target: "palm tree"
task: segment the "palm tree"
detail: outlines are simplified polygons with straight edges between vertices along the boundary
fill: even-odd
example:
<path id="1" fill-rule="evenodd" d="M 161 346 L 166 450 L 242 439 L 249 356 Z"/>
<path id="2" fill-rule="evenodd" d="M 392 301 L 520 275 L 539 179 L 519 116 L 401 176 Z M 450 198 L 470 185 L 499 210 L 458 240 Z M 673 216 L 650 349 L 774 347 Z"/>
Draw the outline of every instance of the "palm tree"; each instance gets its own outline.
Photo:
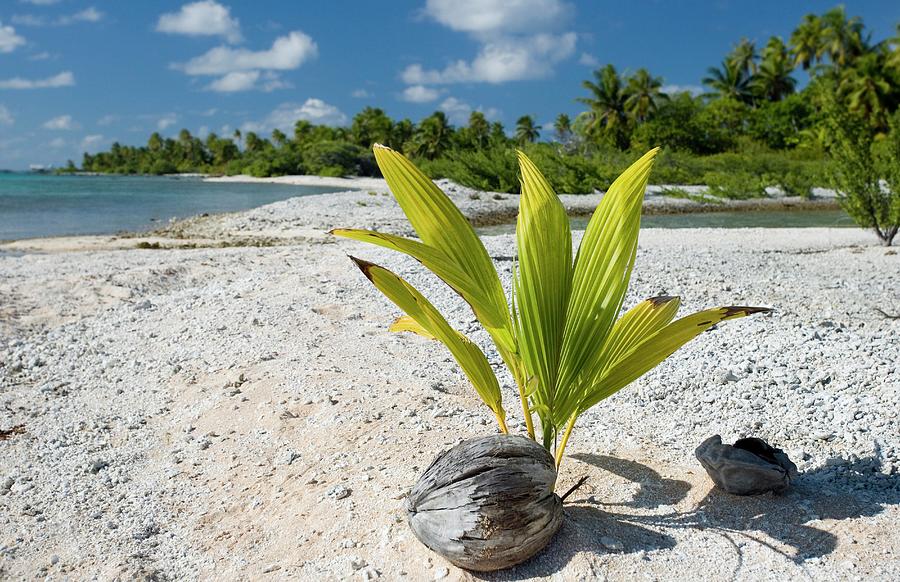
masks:
<path id="1" fill-rule="evenodd" d="M 896 35 L 892 38 L 885 41 L 884 49 L 887 53 L 887 57 L 886 64 L 900 73 L 900 22 L 896 26 Z"/>
<path id="2" fill-rule="evenodd" d="M 624 104 L 627 112 L 634 120 L 640 123 L 646 121 L 651 114 L 655 112 L 660 101 L 667 99 L 667 95 L 661 91 L 662 77 L 653 77 L 646 69 L 642 68 L 627 79 L 627 84 L 624 90 L 626 97 Z"/>
<path id="3" fill-rule="evenodd" d="M 859 17 L 847 18 L 844 6 L 838 6 L 825 13 L 822 18 L 824 25 L 824 36 L 825 50 L 834 66 L 839 70 L 845 68 L 856 57 L 866 52 L 868 43 L 863 37 L 864 25 Z"/>
<path id="4" fill-rule="evenodd" d="M 430 159 L 434 159 L 440 156 L 449 146 L 453 131 L 443 111 L 437 111 L 421 121 L 416 130 L 412 145 L 412 154 Z"/>
<path id="5" fill-rule="evenodd" d="M 740 42 L 734 46 L 731 52 L 726 58 L 726 60 L 742 71 L 748 76 L 755 74 L 757 67 L 756 58 L 757 60 L 757 53 L 755 43 L 743 37 Z"/>
<path id="6" fill-rule="evenodd" d="M 807 70 L 816 63 L 821 61 L 825 54 L 824 29 L 824 24 L 821 18 L 813 14 L 807 14 L 800 25 L 795 29 L 790 38 L 791 52 L 794 58 L 794 64 L 802 66 L 803 70 Z"/>
<path id="7" fill-rule="evenodd" d="M 712 90 L 704 96 L 721 99 L 729 98 L 746 103 L 752 102 L 753 98 L 751 83 L 751 77 L 746 71 L 730 60 L 726 59 L 722 64 L 721 68 L 712 67 L 708 68 L 708 75 L 701 82 Z"/>
<path id="8" fill-rule="evenodd" d="M 613 139 L 618 145 L 622 145 L 627 119 L 625 111 L 625 95 L 620 77 L 613 65 L 609 64 L 602 68 L 592 72 L 596 81 L 586 80 L 582 82 L 582 86 L 590 92 L 591 96 L 577 99 L 578 102 L 588 105 L 590 116 L 585 127 L 586 135 L 593 137 L 601 137 L 605 134 Z"/>
<path id="9" fill-rule="evenodd" d="M 857 58 L 852 66 L 843 71 L 838 87 L 840 94 L 845 98 L 849 109 L 860 114 L 869 121 L 870 125 L 877 130 L 883 130 L 887 128 L 887 120 L 894 91 L 894 86 L 889 73 L 886 69 L 886 54 L 882 52 L 869 53 Z"/>
<path id="10" fill-rule="evenodd" d="M 524 115 L 519 118 L 516 123 L 516 140 L 519 144 L 532 143 L 538 139 L 540 132 L 538 128 L 535 125 L 533 117 L 529 115 Z"/>
<path id="11" fill-rule="evenodd" d="M 284 147 L 288 143 L 288 139 L 286 134 L 276 127 L 271 133 L 272 141 L 279 147 Z"/>
<path id="12" fill-rule="evenodd" d="M 762 54 L 762 59 L 757 72 L 751 80 L 752 87 L 761 98 L 771 101 L 778 101 L 795 91 L 796 81 L 791 75 L 793 65 L 786 46 L 780 37 L 771 37 Z"/>
<path id="13" fill-rule="evenodd" d="M 480 148 L 485 146 L 489 139 L 490 129 L 490 125 L 482 111 L 473 111 L 470 115 L 467 128 L 470 138 L 476 147 Z"/>
<path id="14" fill-rule="evenodd" d="M 570 117 L 566 114 L 562 113 L 557 116 L 554 122 L 554 128 L 556 135 L 556 139 L 561 143 L 566 144 L 571 139 L 572 131 L 572 126 Z"/>

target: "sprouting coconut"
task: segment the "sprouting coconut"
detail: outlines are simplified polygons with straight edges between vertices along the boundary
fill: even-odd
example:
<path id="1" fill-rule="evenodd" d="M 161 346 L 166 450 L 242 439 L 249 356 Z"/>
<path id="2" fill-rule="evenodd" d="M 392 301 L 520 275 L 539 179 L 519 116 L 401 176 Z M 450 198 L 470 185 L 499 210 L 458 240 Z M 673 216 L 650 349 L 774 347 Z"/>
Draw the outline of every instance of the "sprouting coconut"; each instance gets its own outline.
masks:
<path id="1" fill-rule="evenodd" d="M 424 544 L 463 568 L 484 571 L 508 567 L 531 557 L 549 542 L 562 520 L 560 499 L 554 492 L 558 470 L 577 419 L 584 412 L 646 373 L 690 340 L 720 322 L 770 310 L 756 307 L 723 307 L 710 309 L 674 320 L 679 303 L 678 297 L 655 297 L 639 303 L 618 319 L 635 259 L 644 192 L 657 148 L 640 158 L 614 182 L 591 217 L 574 260 L 567 212 L 545 178 L 525 155 L 519 152 L 522 189 L 516 231 L 518 254 L 510 303 L 489 255 L 465 216 L 435 184 L 402 155 L 377 144 L 374 155 L 388 184 L 421 241 L 367 230 L 336 229 L 333 234 L 389 248 L 414 257 L 463 297 L 489 335 L 516 383 L 528 438 L 509 436 L 498 380 L 482 350 L 454 328 L 422 294 L 393 272 L 361 259 L 353 259 L 370 281 L 405 313 L 392 324 L 391 331 L 409 331 L 444 343 L 497 421 L 501 435 L 464 442 L 439 457 L 424 474 L 408 498 L 410 526 Z M 536 434 L 533 414 L 538 416 L 540 433 Z"/>

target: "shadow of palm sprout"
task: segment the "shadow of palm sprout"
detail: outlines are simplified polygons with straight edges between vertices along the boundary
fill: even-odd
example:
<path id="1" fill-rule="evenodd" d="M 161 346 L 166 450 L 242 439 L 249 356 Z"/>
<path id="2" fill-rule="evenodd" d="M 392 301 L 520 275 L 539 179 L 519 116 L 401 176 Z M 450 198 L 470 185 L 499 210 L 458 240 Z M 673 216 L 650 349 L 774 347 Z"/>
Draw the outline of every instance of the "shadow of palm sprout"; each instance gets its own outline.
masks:
<path id="1" fill-rule="evenodd" d="M 886 505 L 900 504 L 900 475 L 887 475 L 881 472 L 881 461 L 877 450 L 874 456 L 851 461 L 840 458 L 831 459 L 822 467 L 802 473 L 796 483 L 785 493 L 743 497 L 731 495 L 713 487 L 693 509 L 650 515 L 611 512 L 600 507 L 624 507 L 651 509 L 673 506 L 686 498 L 692 486 L 688 482 L 663 477 L 653 469 L 638 462 L 600 455 L 576 454 L 574 458 L 637 484 L 638 489 L 631 501 L 607 505 L 593 496 L 566 500 L 564 525 L 550 544 L 534 558 L 506 571 L 476 577 L 487 580 L 515 580 L 537 576 L 547 576 L 559 571 L 579 552 L 591 552 L 597 554 L 646 552 L 671 549 L 677 545 L 678 530 L 710 531 L 720 535 L 735 552 L 737 573 L 743 562 L 743 547 L 749 544 L 758 544 L 796 564 L 832 553 L 837 546 L 839 538 L 818 524 L 818 520 L 839 520 L 879 515 Z M 600 541 L 605 536 L 611 536 L 622 545 L 612 551 Z"/>

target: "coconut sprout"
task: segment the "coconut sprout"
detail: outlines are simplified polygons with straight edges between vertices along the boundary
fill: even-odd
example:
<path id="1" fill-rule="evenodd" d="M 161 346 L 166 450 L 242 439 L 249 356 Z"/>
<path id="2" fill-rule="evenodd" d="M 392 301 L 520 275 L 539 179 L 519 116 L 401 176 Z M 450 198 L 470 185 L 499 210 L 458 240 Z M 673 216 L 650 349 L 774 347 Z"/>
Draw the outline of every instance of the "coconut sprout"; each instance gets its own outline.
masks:
<path id="1" fill-rule="evenodd" d="M 567 212 L 548 182 L 524 153 L 518 152 L 522 188 L 516 230 L 518 253 L 513 275 L 513 291 L 508 301 L 494 264 L 470 223 L 452 201 L 405 157 L 387 147 L 375 145 L 375 157 L 385 179 L 420 240 L 360 229 L 335 229 L 331 233 L 395 250 L 413 257 L 455 290 L 472 308 L 516 382 L 527 434 L 553 454 L 558 468 L 578 416 L 649 371 L 690 340 L 720 322 L 770 310 L 762 307 L 725 306 L 705 310 L 676 320 L 679 297 L 655 297 L 642 301 L 619 317 L 635 260 L 643 197 L 657 149 L 653 149 L 636 161 L 614 182 L 594 212 L 574 257 Z M 509 433 L 498 380 L 480 347 L 451 327 L 439 311 L 417 289 L 387 269 L 354 257 L 354 261 L 375 286 L 404 312 L 389 329 L 410 332 L 442 342 L 450 351 L 479 396 L 493 414 L 502 433 Z"/>

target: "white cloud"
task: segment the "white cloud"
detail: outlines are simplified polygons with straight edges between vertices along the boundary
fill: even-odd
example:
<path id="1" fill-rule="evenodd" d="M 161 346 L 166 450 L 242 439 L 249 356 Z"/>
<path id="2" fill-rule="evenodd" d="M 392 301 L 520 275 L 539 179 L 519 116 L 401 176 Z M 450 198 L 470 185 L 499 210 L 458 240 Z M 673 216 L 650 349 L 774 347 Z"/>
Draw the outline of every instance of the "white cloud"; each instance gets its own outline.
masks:
<path id="1" fill-rule="evenodd" d="M 446 114 L 450 122 L 459 125 L 463 125 L 467 123 L 472 112 L 476 110 L 482 112 L 488 120 L 493 120 L 499 118 L 500 113 L 497 109 L 493 108 L 484 109 L 480 107 L 473 109 L 469 104 L 454 97 L 449 97 L 440 104 L 439 109 Z"/>
<path id="2" fill-rule="evenodd" d="M 105 140 L 104 136 L 100 134 L 92 134 L 84 137 L 81 142 L 81 149 L 86 151 L 93 150 L 95 151 L 99 149 L 99 147 Z"/>
<path id="3" fill-rule="evenodd" d="M 542 78 L 551 73 L 553 65 L 569 57 L 574 52 L 577 36 L 573 31 L 559 35 L 549 34 L 539 34 L 523 39 L 502 39 L 484 44 L 476 57 L 471 63 L 461 60 L 455 62 L 440 70 L 426 70 L 417 64 L 411 65 L 402 72 L 402 80 L 408 84 L 440 84 L 470 82 L 502 83 L 510 81 Z"/>
<path id="4" fill-rule="evenodd" d="M 476 39 L 480 45 L 478 53 L 472 61 L 457 60 L 441 69 L 427 69 L 420 64 L 409 65 L 400 76 L 407 85 L 421 85 L 478 82 L 496 83 L 541 78 L 551 74 L 555 65 L 573 54 L 577 40 L 576 32 L 559 31 L 572 12 L 571 5 L 560 0 L 427 0 L 424 15 L 453 30 L 466 33 Z"/>
<path id="5" fill-rule="evenodd" d="M 41 6 L 47 6 L 59 3 L 61 0 L 20 0 L 21 2 L 34 5 Z"/>
<path id="6" fill-rule="evenodd" d="M 219 92 L 236 92 L 252 90 L 259 90 L 267 92 L 275 90 L 289 87 L 290 85 L 280 79 L 277 74 L 270 72 L 261 72 L 257 70 L 251 70 L 249 71 L 235 71 L 227 74 L 209 84 L 206 88 L 209 90 Z"/>
<path id="7" fill-rule="evenodd" d="M 686 92 L 695 96 L 704 92 L 704 88 L 696 85 L 687 85 L 669 84 L 661 87 L 660 90 L 664 93 L 672 95 L 677 93 Z"/>
<path id="8" fill-rule="evenodd" d="M 442 92 L 437 89 L 426 87 L 422 85 L 413 85 L 406 88 L 400 97 L 405 101 L 413 103 L 427 103 L 432 102 L 438 99 Z"/>
<path id="9" fill-rule="evenodd" d="M 156 126 L 159 131 L 162 131 L 173 125 L 177 123 L 178 117 L 175 113 L 166 113 L 158 117 L 157 121 Z"/>
<path id="10" fill-rule="evenodd" d="M 111 114 L 107 114 L 102 117 L 97 121 L 97 125 L 102 126 L 108 126 L 113 124 L 117 122 L 120 116 Z"/>
<path id="11" fill-rule="evenodd" d="M 52 130 L 65 131 L 78 129 L 80 127 L 78 123 L 74 122 L 71 115 L 61 115 L 45 122 L 42 126 L 45 129 Z"/>
<path id="12" fill-rule="evenodd" d="M 204 125 L 203 125 L 198 128 L 198 129 L 195 134 L 195 136 L 201 139 L 204 139 L 209 135 L 210 131 L 208 126 Z"/>
<path id="13" fill-rule="evenodd" d="M 4 106 L 5 105 L 0 105 L 0 125 L 12 125 L 15 121 L 15 120 L 9 109 Z"/>
<path id="14" fill-rule="evenodd" d="M 57 137 L 50 141 L 49 144 L 50 148 L 60 149 L 66 146 L 66 140 L 60 137 Z"/>
<path id="15" fill-rule="evenodd" d="M 600 64 L 599 60 L 594 56 L 588 53 L 582 52 L 579 58 L 579 64 L 593 68 L 597 68 Z"/>
<path id="16" fill-rule="evenodd" d="M 347 116 L 335 106 L 316 98 L 309 98 L 303 103 L 282 103 L 261 122 L 247 122 L 240 127 L 244 131 L 252 131 L 260 133 L 269 132 L 276 128 L 288 132 L 292 131 L 294 124 L 299 120 L 306 120 L 314 124 L 338 126 L 346 124 L 348 120 Z"/>
<path id="17" fill-rule="evenodd" d="M 361 99 L 370 98 L 374 96 L 365 89 L 355 89 L 350 95 L 354 98 Z"/>
<path id="18" fill-rule="evenodd" d="M 25 38 L 17 34 L 14 27 L 8 25 L 4 25 L 0 21 L 0 53 L 11 53 L 19 46 L 25 44 Z"/>
<path id="19" fill-rule="evenodd" d="M 18 90 L 65 87 L 75 85 L 75 80 L 74 76 L 71 72 L 67 71 L 50 77 L 42 79 L 26 79 L 19 77 L 9 78 L 11 79 L 0 80 L 0 89 L 13 89 Z"/>
<path id="20" fill-rule="evenodd" d="M 291 86 L 272 71 L 280 71 L 296 69 L 306 61 L 317 55 L 317 45 L 309 36 L 299 31 L 293 31 L 287 35 L 276 38 L 270 49 L 259 51 L 219 46 L 185 63 L 174 63 L 171 67 L 193 76 L 199 75 L 222 76 L 205 87 L 209 90 L 220 92 L 232 92 L 254 90 L 271 91 Z"/>
<path id="21" fill-rule="evenodd" d="M 254 70 L 249 71 L 237 71 L 231 72 L 212 82 L 208 87 L 209 90 L 220 92 L 235 92 L 253 89 L 260 75 L 260 71 Z"/>
<path id="22" fill-rule="evenodd" d="M 299 31 L 293 31 L 287 35 L 277 38 L 270 49 L 261 51 L 253 51 L 246 49 L 234 49 L 222 46 L 214 48 L 202 55 L 194 58 L 185 63 L 173 64 L 173 68 L 184 71 L 187 75 L 223 75 L 236 71 L 263 70 L 290 70 L 298 67 L 307 60 L 317 55 L 317 45 L 309 36 Z"/>
<path id="23" fill-rule="evenodd" d="M 434 20 L 454 30 L 487 37 L 499 34 L 518 34 L 544 31 L 559 24 L 566 19 L 571 11 L 571 6 L 558 0 L 427 0 L 425 14 Z"/>
<path id="24" fill-rule="evenodd" d="M 211 0 L 205 0 L 183 5 L 178 12 L 166 13 L 160 16 L 156 27 L 156 31 L 174 34 L 180 34 L 192 36 L 221 36 L 231 43 L 236 43 L 242 40 L 239 21 L 231 16 L 229 8 Z"/>
<path id="25" fill-rule="evenodd" d="M 57 56 L 48 52 L 44 51 L 39 53 L 34 54 L 27 57 L 29 61 L 36 61 L 49 60 L 55 58 Z"/>
<path id="26" fill-rule="evenodd" d="M 94 7 L 89 7 L 73 14 L 61 15 L 54 19 L 49 19 L 43 16 L 39 16 L 32 14 L 17 14 L 12 17 L 12 21 L 17 24 L 25 26 L 41 27 L 46 26 L 68 26 L 73 24 L 85 22 L 94 23 L 101 21 L 104 18 L 105 14 Z"/>
<path id="27" fill-rule="evenodd" d="M 72 22 L 98 22 L 103 19 L 105 13 L 98 11 L 95 7 L 91 7 L 76 13 L 69 17 Z"/>

